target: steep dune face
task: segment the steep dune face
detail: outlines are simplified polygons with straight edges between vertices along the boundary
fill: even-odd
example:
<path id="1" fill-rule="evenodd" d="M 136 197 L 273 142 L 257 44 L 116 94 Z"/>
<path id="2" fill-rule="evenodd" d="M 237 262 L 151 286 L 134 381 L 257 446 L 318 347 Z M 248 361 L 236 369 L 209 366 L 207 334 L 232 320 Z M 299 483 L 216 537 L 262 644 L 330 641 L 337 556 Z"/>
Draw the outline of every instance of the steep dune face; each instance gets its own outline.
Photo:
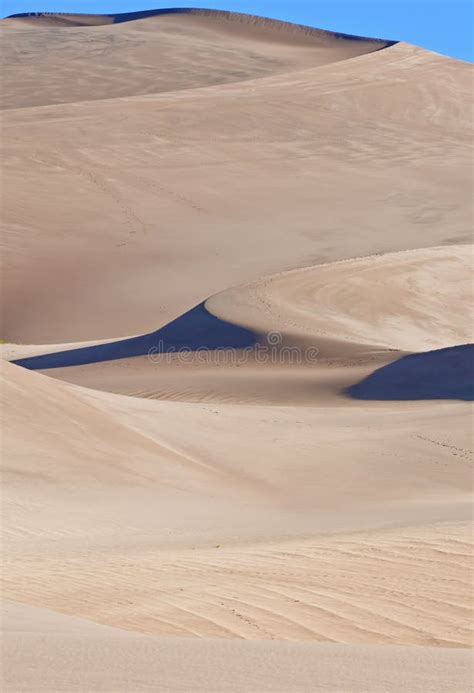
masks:
<path id="1" fill-rule="evenodd" d="M 472 413 L 467 402 L 472 382 L 472 275 L 471 66 L 411 46 L 350 37 L 224 12 L 170 11 L 109 16 L 59 15 L 17 17 L 0 23 L 4 59 L 2 325 L 3 353 L 24 367 L 1 361 L 2 595 L 5 599 L 3 690 L 132 691 L 374 691 L 469 691 L 472 675 L 470 620 L 472 616 Z M 288 347 L 296 349 L 296 362 L 281 355 Z"/>

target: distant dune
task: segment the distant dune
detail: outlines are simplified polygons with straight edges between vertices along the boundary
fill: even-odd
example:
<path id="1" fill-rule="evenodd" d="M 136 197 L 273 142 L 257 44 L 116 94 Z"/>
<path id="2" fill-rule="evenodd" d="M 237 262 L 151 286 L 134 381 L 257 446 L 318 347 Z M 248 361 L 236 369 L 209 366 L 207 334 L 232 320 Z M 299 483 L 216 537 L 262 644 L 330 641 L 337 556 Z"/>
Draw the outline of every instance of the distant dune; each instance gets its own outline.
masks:
<path id="1" fill-rule="evenodd" d="M 36 25 L 49 25 L 56 26 L 60 21 L 75 26 L 96 26 L 104 24 L 115 24 L 157 17 L 161 19 L 166 16 L 182 15 L 206 18 L 213 22 L 224 22 L 228 25 L 237 26 L 243 26 L 247 30 L 251 27 L 261 30 L 269 30 L 270 34 L 273 39 L 281 35 L 286 35 L 295 38 L 304 35 L 321 38 L 323 36 L 362 41 L 374 41 L 382 43 L 388 43 L 383 40 L 321 30 L 310 26 L 286 22 L 249 14 L 220 10 L 192 8 L 164 8 L 102 15 L 96 14 L 63 13 L 49 12 L 34 12 L 18 13 L 10 15 L 5 19 L 14 22 Z"/>
<path id="2" fill-rule="evenodd" d="M 221 31 L 230 30 L 237 30 L 239 26 L 247 34 L 254 30 L 261 39 L 265 38 L 265 33 L 271 41 L 285 38 L 294 44 L 306 36 L 314 46 L 314 39 L 331 41 L 334 37 L 347 41 L 359 41 L 365 44 L 373 42 L 380 48 L 397 43 L 378 38 L 371 38 L 318 29 L 310 26 L 291 23 L 259 16 L 221 10 L 217 10 L 193 8 L 166 8 L 159 9 L 101 15 L 97 14 L 57 13 L 53 12 L 19 13 L 8 16 L 5 21 L 9 24 L 39 26 L 59 26 L 63 23 L 68 26 L 95 26 L 124 23 L 146 19 L 159 18 L 161 23 L 163 19 L 179 16 L 181 25 L 191 17 L 203 19 L 215 24 L 220 24 Z"/>
<path id="3" fill-rule="evenodd" d="M 332 33 L 311 28 L 237 13 L 202 10 L 172 9 L 110 15 L 94 15 L 39 13 L 14 15 L 2 21 L 2 40 L 4 55 L 8 55 L 7 69 L 2 78 L 2 104 L 4 108 L 13 108 L 138 95 L 242 81 L 330 63 L 378 50 L 394 42 Z M 73 41 L 64 30 L 75 28 Z"/>
<path id="4" fill-rule="evenodd" d="M 173 9 L 109 15 L 29 13 L 2 20 L 2 224 L 1 403 L 3 651 L 2 691 L 272 691 L 468 693 L 472 678 L 472 427 L 473 347 L 471 66 L 404 43 L 344 35 L 230 12 Z"/>

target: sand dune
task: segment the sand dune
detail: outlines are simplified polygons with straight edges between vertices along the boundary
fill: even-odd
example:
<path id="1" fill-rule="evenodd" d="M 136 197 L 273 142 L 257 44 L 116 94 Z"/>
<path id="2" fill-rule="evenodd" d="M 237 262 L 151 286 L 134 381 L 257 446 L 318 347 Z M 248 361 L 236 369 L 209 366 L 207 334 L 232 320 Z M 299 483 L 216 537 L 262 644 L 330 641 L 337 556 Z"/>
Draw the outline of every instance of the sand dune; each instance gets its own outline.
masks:
<path id="1" fill-rule="evenodd" d="M 2 684 L 5 691 L 195 691 L 468 692 L 472 678 L 472 417 L 472 220 L 472 67 L 407 44 L 358 38 L 226 12 L 172 11 L 117 15 L 25 15 L 2 20 L 3 152 L 2 353 L 1 370 L 2 558 Z"/>
<path id="2" fill-rule="evenodd" d="M 16 691 L 44 690 L 67 691 L 83 691 L 85 685 L 88 690 L 109 691 L 111 682 L 116 692 L 151 690 L 171 692 L 186 689 L 202 692 L 212 690 L 246 692 L 250 690 L 281 692 L 322 691 L 339 692 L 342 686 L 352 693 L 391 693 L 409 685 L 411 691 L 425 693 L 425 672 L 431 670 L 434 674 L 433 693 L 452 687 L 459 691 L 469 686 L 470 664 L 467 652 L 453 649 L 409 648 L 390 646 L 375 648 L 326 644 L 324 648 L 310 643 L 258 642 L 179 638 L 170 639 L 145 637 L 54 613 L 9 602 L 4 607 L 3 623 L 6 634 L 5 651 L 7 655 L 5 680 L 7 687 L 14 686 Z M 51 664 L 51 660 L 66 665 L 71 674 L 66 687 L 62 668 Z M 26 643 L 30 655 L 28 669 L 23 666 L 21 652 Z M 179 682 L 175 673 L 178 667 L 180 671 Z"/>
<path id="3" fill-rule="evenodd" d="M 157 93 L 246 80 L 322 65 L 378 50 L 391 43 L 342 35 L 233 13 L 198 10 L 167 10 L 109 16 L 55 14 L 18 16 L 3 21 L 2 42 L 7 66 L 2 78 L 2 105 L 8 109 Z"/>
<path id="4" fill-rule="evenodd" d="M 404 44 L 333 64 L 230 84 L 121 99 L 119 108 L 115 99 L 3 111 L 4 211 L 6 248 L 4 253 L 2 337 L 8 341 L 33 344 L 73 342 L 146 333 L 173 319 L 219 291 L 284 270 L 377 253 L 469 241 L 472 218 L 469 103 L 471 95 L 470 66 Z M 54 74 L 67 89 L 68 81 L 59 68 Z M 75 46 L 69 28 L 59 35 Z"/>
<path id="5" fill-rule="evenodd" d="M 313 405 L 331 402 L 337 406 L 346 389 L 361 396 L 375 390 L 352 386 L 369 375 L 368 384 L 376 381 L 370 375 L 379 365 L 384 376 L 393 372 L 400 391 L 396 397 L 390 384 L 378 377 L 378 399 L 470 398 L 473 385 L 470 349 L 464 350 L 464 370 L 460 370 L 460 351 L 453 351 L 452 367 L 440 383 L 440 367 L 448 362 L 434 361 L 427 394 L 416 390 L 416 366 L 413 373 L 408 367 L 403 380 L 402 369 L 411 361 L 399 359 L 405 354 L 467 343 L 473 339 L 472 328 L 473 285 L 471 276 L 472 246 L 453 245 L 339 262 L 287 272 L 221 292 L 194 309 L 152 333 L 122 340 L 30 355 L 31 346 L 15 348 L 16 363 L 31 369 L 44 369 L 51 376 L 97 389 L 149 398 L 193 401 Z"/>
<path id="6" fill-rule="evenodd" d="M 361 346 L 410 351 L 421 351 L 474 341 L 473 287 L 472 278 L 472 245 L 453 246 L 433 248 L 359 259 L 298 270 L 260 280 L 246 289 L 228 290 L 208 300 L 205 306 L 215 315 L 262 333 L 271 330 L 287 331 L 293 336 L 318 338 L 321 355 L 336 355 L 337 351 L 349 353 Z"/>
<path id="7" fill-rule="evenodd" d="M 14 599 L 150 634 L 190 634 L 214 637 L 309 639 L 356 643 L 393 642 L 400 644 L 467 644 L 456 618 L 469 607 L 469 582 L 463 574 L 470 534 L 464 523 L 470 518 L 469 493 L 470 465 L 468 415 L 463 404 L 444 404 L 445 433 L 439 432 L 439 412 L 430 403 L 403 411 L 396 405 L 376 411 L 315 408 L 302 409 L 297 416 L 291 408 L 278 408 L 150 402 L 83 389 L 5 364 L 4 446 L 6 495 L 3 506 L 4 543 L 9 558 L 4 567 L 5 594 Z M 444 554 L 453 554 L 436 578 L 421 586 L 429 562 Z M 354 550 L 361 564 L 357 598 L 348 596 L 347 569 L 354 570 Z M 24 419 L 42 401 L 35 429 L 24 441 Z M 391 561 L 406 553 L 403 584 Z M 401 521 L 415 526 L 395 531 L 384 528 Z M 407 604 L 407 594 L 418 598 L 419 610 Z M 59 418 L 62 422 L 61 436 L 50 434 Z M 34 552 L 34 572 L 27 568 Z M 293 459 L 290 476 L 286 465 L 289 457 Z M 337 531 L 337 539 L 323 535 Z M 347 598 L 353 614 L 346 611 Z"/>

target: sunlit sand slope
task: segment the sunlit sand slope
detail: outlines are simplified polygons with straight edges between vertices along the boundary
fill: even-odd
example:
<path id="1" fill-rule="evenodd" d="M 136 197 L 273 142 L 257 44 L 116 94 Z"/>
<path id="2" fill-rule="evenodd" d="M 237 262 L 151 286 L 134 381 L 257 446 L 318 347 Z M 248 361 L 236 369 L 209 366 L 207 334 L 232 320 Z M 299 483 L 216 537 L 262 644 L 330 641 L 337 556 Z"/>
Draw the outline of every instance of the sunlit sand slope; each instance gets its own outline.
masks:
<path id="1" fill-rule="evenodd" d="M 471 459 L 465 405 L 449 403 L 433 408 L 430 404 L 367 410 L 308 408 L 295 413 L 291 408 L 244 407 L 151 402 L 81 389 L 5 363 L 2 393 L 8 398 L 4 416 L 2 525 L 6 552 L 3 574 L 3 594 L 8 598 L 148 634 L 375 643 L 462 646 L 469 644 L 468 613 L 470 603 L 468 502 Z M 35 426 L 24 428 L 27 420 L 35 420 Z"/>
<path id="2" fill-rule="evenodd" d="M 217 316 L 264 334 L 272 329 L 319 342 L 322 356 L 336 356 L 338 352 L 350 354 L 362 346 L 405 351 L 423 351 L 474 341 L 474 290 L 472 278 L 473 254 L 471 245 L 458 245 L 375 256 L 292 271 L 262 279 L 247 287 L 224 291 L 206 302 L 207 309 Z"/>
<path id="3" fill-rule="evenodd" d="M 5 690 L 28 693 L 32 690 L 65 691 L 109 691 L 112 683 L 115 693 L 125 693 L 152 690 L 169 693 L 187 690 L 202 693 L 214 690 L 224 693 L 246 693 L 250 690 L 273 693 L 316 691 L 338 693 L 342 686 L 345 693 L 394 693 L 402 687 L 416 693 L 426 693 L 427 672 L 430 672 L 430 691 L 437 693 L 451 689 L 464 690 L 469 686 L 470 670 L 469 652 L 456 649 L 389 646 L 373 648 L 362 646 L 282 642 L 176 638 L 171 639 L 146 637 L 11 602 L 5 602 L 3 608 L 4 652 L 6 656 L 4 675 Z M 29 654 L 29 666 L 25 668 L 22 653 L 26 647 Z"/>
<path id="4" fill-rule="evenodd" d="M 156 93 L 247 80 L 338 61 L 384 48 L 388 42 L 334 34 L 309 28 L 234 13 L 197 10 L 191 11 L 169 11 L 110 16 L 78 15 L 51 15 L 18 17 L 5 20 L 0 26 L 4 54 L 8 57 L 2 77 L 2 103 L 7 109 Z"/>
<path id="5" fill-rule="evenodd" d="M 237 83 L 149 95 L 3 112 L 4 200 L 3 340 L 37 344 L 107 338 L 149 332 L 223 289 L 287 269 L 363 255 L 469 241 L 472 218 L 471 189 L 471 66 L 406 45 L 398 45 L 337 63 Z M 59 34 L 74 47 L 74 28 Z M 67 80 L 59 68 L 61 86 Z"/>

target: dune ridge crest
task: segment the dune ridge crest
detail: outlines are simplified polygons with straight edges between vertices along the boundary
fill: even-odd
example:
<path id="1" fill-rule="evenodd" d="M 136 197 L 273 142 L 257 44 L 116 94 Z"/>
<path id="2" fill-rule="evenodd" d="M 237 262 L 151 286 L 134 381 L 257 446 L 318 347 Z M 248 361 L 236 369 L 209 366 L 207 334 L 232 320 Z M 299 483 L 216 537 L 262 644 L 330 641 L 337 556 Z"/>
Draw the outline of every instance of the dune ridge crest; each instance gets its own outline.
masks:
<path id="1" fill-rule="evenodd" d="M 70 344 L 49 351 L 47 345 L 4 347 L 15 364 L 84 386 L 142 398 L 189 401 L 283 404 L 303 406 L 346 405 L 347 394 L 356 399 L 391 400 L 456 399 L 469 400 L 472 396 L 472 349 L 455 345 L 474 342 L 472 307 L 472 245 L 452 245 L 352 259 L 284 272 L 219 293 L 155 331 L 129 338 L 82 345 Z"/>
<path id="2" fill-rule="evenodd" d="M 4 18 L 8 20 L 25 20 L 30 23 L 58 26 L 63 22 L 68 26 L 97 26 L 103 24 L 115 24 L 170 15 L 189 15 L 219 20 L 248 27 L 255 27 L 267 29 L 276 34 L 285 34 L 292 38 L 296 38 L 302 35 L 315 38 L 332 37 L 341 39 L 358 40 L 379 43 L 382 47 L 394 45 L 397 41 L 355 35 L 319 29 L 310 26 L 244 13 L 222 10 L 199 8 L 184 8 L 177 7 L 110 14 L 91 14 L 46 12 L 16 13 Z"/>
<path id="3" fill-rule="evenodd" d="M 15 15 L 0 21 L 0 29 L 4 53 L 11 56 L 3 78 L 2 108 L 15 108 L 155 93 L 245 81 L 321 65 L 376 51 L 394 43 L 385 41 L 336 33 L 260 17 L 224 11 L 174 8 L 113 15 L 89 15 L 30 13 Z M 65 58 L 68 64 L 66 81 L 60 79 L 60 66 Z M 17 88 L 18 81 L 27 78 L 22 90 Z M 40 64 L 48 71 L 40 70 Z"/>

